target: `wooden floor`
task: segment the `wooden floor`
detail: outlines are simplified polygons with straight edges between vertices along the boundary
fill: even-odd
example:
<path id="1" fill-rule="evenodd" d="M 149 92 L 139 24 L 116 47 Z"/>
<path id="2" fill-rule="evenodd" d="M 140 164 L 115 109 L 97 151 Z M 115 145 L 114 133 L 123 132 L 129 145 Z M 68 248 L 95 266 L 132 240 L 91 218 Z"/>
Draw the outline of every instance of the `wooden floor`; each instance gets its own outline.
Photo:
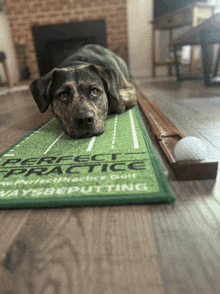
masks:
<path id="1" fill-rule="evenodd" d="M 50 209 L 0 210 L 0 294 L 15 294 L 19 293 L 42 294 L 60 293 L 65 294 L 163 294 L 220 294 L 220 175 L 214 180 L 187 182 L 177 181 L 146 123 L 147 128 L 171 187 L 177 198 L 173 205 L 143 205 Z M 186 81 L 178 82 L 170 78 L 166 79 L 142 80 L 136 81 L 144 94 L 154 102 L 185 136 L 197 136 L 205 142 L 211 159 L 220 160 L 220 87 L 205 88 L 202 81 Z M 0 153 L 51 116 L 49 111 L 44 114 L 40 114 L 29 91 L 0 96 Z"/>

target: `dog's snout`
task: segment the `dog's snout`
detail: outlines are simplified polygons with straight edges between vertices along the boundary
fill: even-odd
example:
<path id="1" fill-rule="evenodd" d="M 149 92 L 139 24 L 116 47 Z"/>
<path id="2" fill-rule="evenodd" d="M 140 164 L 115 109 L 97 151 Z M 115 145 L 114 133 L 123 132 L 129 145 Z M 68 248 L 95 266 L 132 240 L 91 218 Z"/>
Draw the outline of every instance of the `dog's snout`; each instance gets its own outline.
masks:
<path id="1" fill-rule="evenodd" d="M 79 113 L 78 118 L 78 120 L 79 124 L 85 127 L 85 126 L 89 127 L 89 126 L 93 125 L 94 121 L 94 114 L 91 112 L 87 112 L 85 113 Z"/>

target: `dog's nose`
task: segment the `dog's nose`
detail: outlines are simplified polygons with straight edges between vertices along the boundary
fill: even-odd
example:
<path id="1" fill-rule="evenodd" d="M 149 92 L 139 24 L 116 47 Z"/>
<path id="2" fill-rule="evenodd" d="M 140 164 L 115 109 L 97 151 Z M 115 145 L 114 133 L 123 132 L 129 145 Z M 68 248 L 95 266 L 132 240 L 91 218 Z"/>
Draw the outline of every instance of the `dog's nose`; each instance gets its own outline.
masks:
<path id="1" fill-rule="evenodd" d="M 90 127 L 89 126 L 93 125 L 94 121 L 94 114 L 90 112 L 85 112 L 87 113 L 79 113 L 78 118 L 78 120 L 81 126 L 82 124 L 85 127 L 86 126 Z"/>

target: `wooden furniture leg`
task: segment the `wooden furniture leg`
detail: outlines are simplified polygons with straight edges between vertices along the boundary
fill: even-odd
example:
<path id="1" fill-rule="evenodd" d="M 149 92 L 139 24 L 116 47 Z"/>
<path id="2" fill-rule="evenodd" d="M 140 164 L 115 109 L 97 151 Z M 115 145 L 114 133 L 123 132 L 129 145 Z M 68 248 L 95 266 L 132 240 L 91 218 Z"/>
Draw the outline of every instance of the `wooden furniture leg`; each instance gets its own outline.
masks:
<path id="1" fill-rule="evenodd" d="M 205 86 L 210 86 L 210 77 L 211 73 L 210 62 L 209 49 L 209 45 L 206 39 L 206 35 L 205 31 L 201 31 L 201 35 L 200 33 L 201 39 L 202 52 L 203 62 L 203 66 L 204 78 L 204 82 Z"/>
<path id="2" fill-rule="evenodd" d="M 7 64 L 6 59 L 4 59 L 3 62 L 4 69 L 6 76 L 9 87 L 12 87 L 13 86 L 10 76 Z"/>
<path id="3" fill-rule="evenodd" d="M 220 57 L 220 44 L 218 44 L 219 47 L 217 56 L 214 70 L 213 75 L 213 77 L 216 77 L 218 72 Z"/>
<path id="4" fill-rule="evenodd" d="M 172 76 L 172 63 L 168 63 L 168 72 L 169 76 Z M 173 32 L 171 28 L 169 31 L 169 44 L 171 44 L 173 35 L 172 31 Z M 170 57 L 170 49 L 169 51 L 169 59 Z"/>
<path id="5" fill-rule="evenodd" d="M 152 76 L 155 77 L 156 75 L 156 65 L 155 67 L 156 59 L 156 51 L 155 38 L 156 40 L 155 36 L 156 32 L 155 27 L 156 26 L 152 25 Z"/>
<path id="6" fill-rule="evenodd" d="M 191 46 L 191 58 L 190 69 L 190 73 L 191 77 L 194 77 L 195 75 L 195 46 Z"/>
<path id="7" fill-rule="evenodd" d="M 177 52 L 177 48 L 175 45 L 173 49 L 174 53 L 174 59 L 176 71 L 177 80 L 180 81 L 181 79 L 179 71 L 179 66 Z"/>

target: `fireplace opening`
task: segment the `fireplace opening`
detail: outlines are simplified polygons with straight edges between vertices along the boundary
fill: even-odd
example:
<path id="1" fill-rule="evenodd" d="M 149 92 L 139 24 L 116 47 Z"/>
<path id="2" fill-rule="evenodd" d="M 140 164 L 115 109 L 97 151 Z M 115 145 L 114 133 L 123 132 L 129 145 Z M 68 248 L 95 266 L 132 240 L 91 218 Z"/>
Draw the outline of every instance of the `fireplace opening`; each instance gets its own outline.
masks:
<path id="1" fill-rule="evenodd" d="M 105 20 L 94 20 L 96 21 L 91 21 L 71 23 L 67 23 L 51 25 L 41 26 L 36 26 L 32 27 L 33 36 L 37 55 L 37 59 L 40 72 L 40 75 L 44 75 L 50 71 L 54 68 L 59 66 L 63 60 L 76 51 L 81 47 L 87 44 L 97 44 L 106 47 L 106 33 Z"/>
<path id="2" fill-rule="evenodd" d="M 88 44 L 93 44 L 97 43 L 95 37 L 92 37 L 88 38 L 82 38 L 70 40 L 65 40 L 59 41 L 61 40 L 55 41 L 51 41 L 46 43 L 46 51 L 49 56 L 50 54 L 51 66 L 52 68 L 57 67 L 69 56 L 73 53 L 75 52 L 81 47 Z"/>

